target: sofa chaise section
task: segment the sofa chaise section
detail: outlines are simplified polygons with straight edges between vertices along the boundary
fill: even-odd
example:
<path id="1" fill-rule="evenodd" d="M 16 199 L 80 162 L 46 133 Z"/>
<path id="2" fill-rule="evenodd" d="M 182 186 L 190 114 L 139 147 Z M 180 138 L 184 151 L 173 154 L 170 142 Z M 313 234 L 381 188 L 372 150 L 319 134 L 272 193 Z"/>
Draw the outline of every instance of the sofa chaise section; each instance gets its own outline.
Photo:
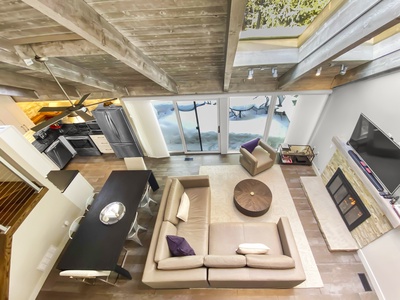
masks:
<path id="1" fill-rule="evenodd" d="M 207 279 L 207 269 L 204 265 L 204 258 L 208 253 L 210 206 L 210 202 L 211 194 L 208 176 L 195 175 L 193 176 L 171 177 L 167 179 L 164 191 L 162 197 L 144 270 L 142 281 L 147 285 L 153 288 L 202 288 L 209 287 Z M 166 235 L 177 235 L 185 238 L 195 252 L 195 256 L 172 257 L 168 247 Z M 180 203 L 181 197 L 184 192 L 188 195 L 190 202 L 189 217 L 185 223 L 176 217 Z"/>

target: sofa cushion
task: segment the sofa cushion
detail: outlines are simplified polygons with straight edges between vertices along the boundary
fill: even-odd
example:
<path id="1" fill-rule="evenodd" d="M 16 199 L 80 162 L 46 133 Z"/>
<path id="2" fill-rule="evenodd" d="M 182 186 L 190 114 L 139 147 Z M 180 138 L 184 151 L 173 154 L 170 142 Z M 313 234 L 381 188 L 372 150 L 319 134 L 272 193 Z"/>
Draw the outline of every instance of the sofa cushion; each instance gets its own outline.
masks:
<path id="1" fill-rule="evenodd" d="M 256 157 L 258 161 L 258 165 L 264 165 L 272 161 L 272 160 L 270 157 L 270 153 L 260 146 L 257 146 L 254 150 L 252 154 Z"/>
<path id="2" fill-rule="evenodd" d="M 270 249 L 268 253 L 271 254 L 283 254 L 280 237 L 278 231 L 277 224 L 270 222 L 244 223 L 243 222 L 228 222 L 224 223 L 214 223 L 210 224 L 210 231 L 209 254 L 220 255 L 235 255 L 239 244 L 246 243 L 261 243 L 267 245 Z"/>
<path id="3" fill-rule="evenodd" d="M 269 247 L 261 243 L 241 243 L 236 251 L 239 254 L 267 254 L 270 249 Z"/>
<path id="4" fill-rule="evenodd" d="M 241 147 L 246 149 L 247 150 L 251 153 L 252 153 L 254 149 L 255 149 L 259 142 L 260 138 L 256 138 L 241 145 Z"/>
<path id="5" fill-rule="evenodd" d="M 195 253 L 193 249 L 185 239 L 185 238 L 174 235 L 167 235 L 166 237 L 168 245 L 171 255 L 175 257 L 195 255 Z"/>
<path id="6" fill-rule="evenodd" d="M 250 254 L 246 255 L 246 263 L 248 267 L 256 268 L 275 269 L 291 269 L 295 267 L 295 262 L 291 257 L 284 255 L 259 255 Z"/>
<path id="7" fill-rule="evenodd" d="M 206 267 L 223 268 L 236 268 L 245 267 L 246 265 L 246 257 L 242 255 L 206 255 L 204 259 L 204 264 Z"/>
<path id="8" fill-rule="evenodd" d="M 177 214 L 180 203 L 180 202 L 182 195 L 185 191 L 184 187 L 178 179 L 174 178 L 172 181 L 170 189 L 167 200 L 166 207 L 164 215 L 164 221 L 168 221 L 175 225 L 179 223 L 179 219 L 177 218 Z"/>
<path id="9" fill-rule="evenodd" d="M 164 221 L 161 225 L 160 232 L 158 237 L 157 246 L 155 251 L 154 260 L 157 263 L 161 260 L 172 256 L 169 250 L 168 243 L 166 237 L 168 235 L 176 235 L 177 233 L 177 228 L 171 223 L 167 221 Z"/>
<path id="10" fill-rule="evenodd" d="M 184 192 L 181 197 L 180 203 L 177 214 L 177 218 L 185 222 L 188 220 L 189 214 L 190 204 L 190 200 L 187 194 L 187 193 Z"/>
<path id="11" fill-rule="evenodd" d="M 173 257 L 167 258 L 162 260 L 158 262 L 157 268 L 163 270 L 170 270 L 189 269 L 198 268 L 203 266 L 204 258 L 203 256 L 197 255 L 191 255 L 193 256 Z"/>

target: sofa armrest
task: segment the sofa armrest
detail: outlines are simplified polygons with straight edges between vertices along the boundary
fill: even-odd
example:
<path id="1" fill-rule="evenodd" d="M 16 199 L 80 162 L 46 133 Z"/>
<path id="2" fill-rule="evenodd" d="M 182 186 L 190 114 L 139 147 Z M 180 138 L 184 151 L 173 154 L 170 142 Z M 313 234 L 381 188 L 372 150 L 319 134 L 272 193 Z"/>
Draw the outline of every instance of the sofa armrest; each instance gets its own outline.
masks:
<path id="1" fill-rule="evenodd" d="M 208 175 L 190 175 L 192 176 L 187 176 L 175 177 L 173 178 L 177 178 L 180 181 L 184 188 L 204 187 L 208 187 L 210 186 L 209 177 Z"/>
<path id="2" fill-rule="evenodd" d="M 291 257 L 296 260 L 299 256 L 298 250 L 297 247 L 291 227 L 289 221 L 287 217 L 281 217 L 277 224 L 279 234 L 281 242 L 283 254 Z"/>
<path id="3" fill-rule="evenodd" d="M 259 144 L 260 146 L 268 152 L 269 152 L 271 160 L 272 159 L 275 163 L 277 154 L 275 150 L 276 149 L 274 149 L 263 141 L 261 140 L 260 139 Z"/>
<path id="4" fill-rule="evenodd" d="M 244 159 L 249 163 L 252 165 L 257 165 L 258 161 L 256 157 L 251 154 L 247 149 L 241 147 L 240 149 L 240 153 L 242 154 Z"/>

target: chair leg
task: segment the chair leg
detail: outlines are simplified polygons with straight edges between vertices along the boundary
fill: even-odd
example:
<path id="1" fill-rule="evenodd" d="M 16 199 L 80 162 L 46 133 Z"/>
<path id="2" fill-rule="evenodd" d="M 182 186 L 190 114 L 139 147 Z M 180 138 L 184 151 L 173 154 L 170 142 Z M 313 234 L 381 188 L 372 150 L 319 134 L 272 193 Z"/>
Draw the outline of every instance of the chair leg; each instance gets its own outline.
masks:
<path id="1" fill-rule="evenodd" d="M 127 237 L 128 240 L 131 240 L 137 243 L 141 246 L 143 246 L 143 245 L 138 236 L 138 231 L 135 231 L 133 234 Z"/>

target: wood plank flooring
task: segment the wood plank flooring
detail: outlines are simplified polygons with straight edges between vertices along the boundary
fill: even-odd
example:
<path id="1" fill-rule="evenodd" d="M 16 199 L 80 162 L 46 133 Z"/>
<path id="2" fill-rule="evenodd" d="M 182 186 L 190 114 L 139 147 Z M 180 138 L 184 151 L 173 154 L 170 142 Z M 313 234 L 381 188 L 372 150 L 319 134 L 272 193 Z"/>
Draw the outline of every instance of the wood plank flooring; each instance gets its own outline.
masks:
<path id="1" fill-rule="evenodd" d="M 149 229 L 139 234 L 144 247 L 130 241 L 126 241 L 126 247 L 130 250 L 125 266 L 132 274 L 133 280 L 118 279 L 118 287 L 112 287 L 99 282 L 92 286 L 67 278 L 62 278 L 58 275 L 59 271 L 53 268 L 37 298 L 41 300 L 58 299 L 97 300 L 152 299 L 156 300 L 171 299 L 185 300 L 190 299 L 208 300 L 215 299 L 239 300 L 248 299 L 294 299 L 298 300 L 321 299 L 359 299 L 368 300 L 377 299 L 375 292 L 365 292 L 358 274 L 366 272 L 356 252 L 329 252 L 300 183 L 300 176 L 315 176 L 313 169 L 308 166 L 286 166 L 281 167 L 295 204 L 323 281 L 325 287 L 310 289 L 288 289 L 284 290 L 272 289 L 191 289 L 153 290 L 142 283 L 141 278 L 149 244 L 152 235 L 155 218 L 144 212 L 140 214 L 139 223 Z M 228 155 L 196 155 L 190 156 L 193 160 L 184 161 L 187 156 L 182 155 L 159 159 L 144 158 L 148 168 L 153 170 L 160 186 L 159 190 L 151 195 L 154 200 L 160 201 L 165 182 L 166 176 L 198 174 L 200 165 L 238 164 L 238 154 Z M 113 155 L 104 155 L 88 157 L 75 157 L 66 169 L 77 170 L 99 191 L 112 170 L 125 170 L 123 159 L 118 159 Z M 157 206 L 152 206 L 153 211 L 157 212 Z"/>

